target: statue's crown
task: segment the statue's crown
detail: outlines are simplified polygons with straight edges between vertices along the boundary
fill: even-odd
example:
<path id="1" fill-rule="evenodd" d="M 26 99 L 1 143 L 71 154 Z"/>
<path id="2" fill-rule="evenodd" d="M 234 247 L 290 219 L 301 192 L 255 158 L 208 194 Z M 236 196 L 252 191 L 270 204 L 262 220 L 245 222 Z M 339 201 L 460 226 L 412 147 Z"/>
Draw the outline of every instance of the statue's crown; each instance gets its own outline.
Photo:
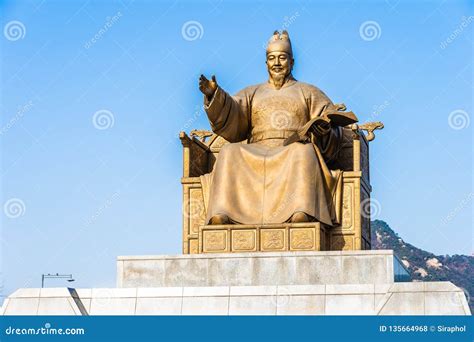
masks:
<path id="1" fill-rule="evenodd" d="M 276 51 L 281 51 L 286 52 L 292 56 L 293 55 L 292 51 L 291 42 L 287 31 L 285 30 L 284 30 L 280 33 L 279 31 L 275 31 L 269 40 L 266 51 L 268 53 Z"/>

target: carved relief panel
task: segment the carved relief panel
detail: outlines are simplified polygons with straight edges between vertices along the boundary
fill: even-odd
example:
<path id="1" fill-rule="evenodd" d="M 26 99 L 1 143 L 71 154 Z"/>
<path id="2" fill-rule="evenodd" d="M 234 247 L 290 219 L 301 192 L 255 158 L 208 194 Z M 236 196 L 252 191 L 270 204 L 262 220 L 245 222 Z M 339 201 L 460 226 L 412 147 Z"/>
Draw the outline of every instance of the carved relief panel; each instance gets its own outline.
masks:
<path id="1" fill-rule="evenodd" d="M 231 249 L 233 251 L 257 251 L 257 240 L 256 236 L 257 232 L 256 230 L 233 230 L 231 233 L 232 238 Z"/>
<path id="2" fill-rule="evenodd" d="M 262 229 L 260 233 L 261 239 L 261 251 L 281 251 L 287 249 L 286 244 L 286 229 Z"/>
<path id="3" fill-rule="evenodd" d="M 342 214 L 342 228 L 345 229 L 351 229 L 353 225 L 353 208 L 354 204 L 353 197 L 353 184 L 351 183 L 345 183 L 343 187 L 343 200 L 342 207 L 343 205 Z"/>
<path id="4" fill-rule="evenodd" d="M 315 243 L 316 243 L 315 239 L 316 237 L 315 230 L 310 228 L 295 228 L 290 230 L 290 250 L 311 250 L 315 248 Z"/>
<path id="5" fill-rule="evenodd" d="M 202 236 L 203 240 L 203 252 L 208 253 L 215 253 L 226 252 L 228 251 L 227 244 L 227 234 L 228 234 L 227 230 L 210 230 L 208 231 L 204 231 Z"/>
<path id="6" fill-rule="evenodd" d="M 205 210 L 201 188 L 189 188 L 189 202 L 184 204 L 184 214 L 189 220 L 189 234 L 198 234 L 199 230 L 199 226 L 205 224 Z"/>

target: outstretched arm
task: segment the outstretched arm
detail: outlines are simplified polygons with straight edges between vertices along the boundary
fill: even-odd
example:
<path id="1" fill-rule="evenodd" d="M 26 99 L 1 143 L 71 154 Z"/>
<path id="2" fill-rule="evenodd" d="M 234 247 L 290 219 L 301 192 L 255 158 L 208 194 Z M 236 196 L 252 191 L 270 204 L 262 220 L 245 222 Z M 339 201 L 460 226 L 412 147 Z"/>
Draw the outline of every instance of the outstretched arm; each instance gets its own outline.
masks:
<path id="1" fill-rule="evenodd" d="M 235 96 L 231 96 L 218 86 L 215 76 L 209 80 L 202 74 L 199 80 L 199 88 L 204 95 L 204 106 L 213 131 L 230 142 L 239 142 L 248 138 L 249 127 L 249 96 L 245 90 L 241 91 Z"/>

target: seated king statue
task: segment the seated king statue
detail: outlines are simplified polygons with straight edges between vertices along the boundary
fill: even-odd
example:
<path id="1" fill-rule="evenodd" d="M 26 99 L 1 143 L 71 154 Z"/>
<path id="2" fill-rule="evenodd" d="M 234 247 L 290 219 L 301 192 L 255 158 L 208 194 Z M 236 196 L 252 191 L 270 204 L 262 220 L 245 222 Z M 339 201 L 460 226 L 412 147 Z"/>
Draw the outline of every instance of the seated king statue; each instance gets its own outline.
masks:
<path id="1" fill-rule="evenodd" d="M 340 170 L 331 170 L 327 165 L 336 158 L 342 138 L 341 123 L 337 124 L 328 118 L 338 107 L 317 87 L 296 80 L 292 74 L 294 63 L 292 47 L 287 31 L 275 31 L 268 44 L 266 51 L 266 62 L 269 78 L 267 82 L 247 87 L 232 97 L 219 86 L 214 75 L 209 80 L 202 74 L 199 80 L 199 88 L 204 95 L 204 106 L 213 132 L 229 141 L 220 150 L 212 172 L 201 177 L 207 203 L 206 224 L 275 224 L 287 222 L 295 223 L 317 221 L 328 226 L 336 226 L 336 210 L 340 203 L 342 178 Z"/>

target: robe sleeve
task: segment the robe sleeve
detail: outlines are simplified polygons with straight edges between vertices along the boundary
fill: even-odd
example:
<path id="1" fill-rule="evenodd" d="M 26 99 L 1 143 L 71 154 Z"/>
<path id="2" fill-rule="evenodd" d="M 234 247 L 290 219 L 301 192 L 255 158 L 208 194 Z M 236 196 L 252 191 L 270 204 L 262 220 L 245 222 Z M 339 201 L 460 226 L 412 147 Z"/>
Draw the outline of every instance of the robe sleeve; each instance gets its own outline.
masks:
<path id="1" fill-rule="evenodd" d="M 336 159 L 339 151 L 342 138 L 342 129 L 339 127 L 335 127 L 331 126 L 329 130 L 323 134 L 316 134 L 313 140 L 318 147 L 326 162 Z M 323 114 L 324 110 L 329 106 L 333 104 L 324 92 L 313 86 L 309 86 L 308 92 L 306 95 L 308 105 L 310 113 L 310 118 L 312 119 Z"/>
<path id="2" fill-rule="evenodd" d="M 204 105 L 211 127 L 212 131 L 230 142 L 239 142 L 248 138 L 249 128 L 250 106 L 250 93 L 247 87 L 234 96 L 232 96 L 225 92 L 222 88 L 218 87 L 214 95 L 210 101 L 204 95 Z"/>

